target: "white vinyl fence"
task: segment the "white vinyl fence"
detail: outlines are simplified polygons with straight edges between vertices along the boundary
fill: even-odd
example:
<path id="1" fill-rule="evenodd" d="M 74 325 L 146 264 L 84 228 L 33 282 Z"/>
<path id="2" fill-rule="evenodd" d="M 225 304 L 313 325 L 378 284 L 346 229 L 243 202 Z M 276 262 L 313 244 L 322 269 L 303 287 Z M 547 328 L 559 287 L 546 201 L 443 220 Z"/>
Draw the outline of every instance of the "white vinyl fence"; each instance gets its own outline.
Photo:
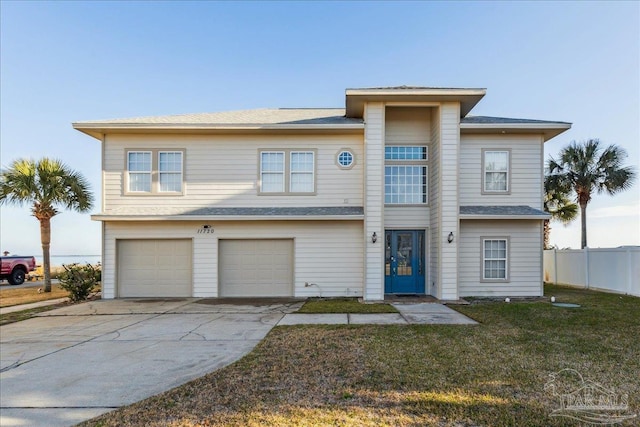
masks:
<path id="1" fill-rule="evenodd" d="M 640 247 L 625 247 L 621 248 L 602 248 L 594 249 L 588 248 L 581 250 L 544 250 L 544 281 L 572 285 L 588 288 L 600 289 L 620 293 L 640 296 Z"/>

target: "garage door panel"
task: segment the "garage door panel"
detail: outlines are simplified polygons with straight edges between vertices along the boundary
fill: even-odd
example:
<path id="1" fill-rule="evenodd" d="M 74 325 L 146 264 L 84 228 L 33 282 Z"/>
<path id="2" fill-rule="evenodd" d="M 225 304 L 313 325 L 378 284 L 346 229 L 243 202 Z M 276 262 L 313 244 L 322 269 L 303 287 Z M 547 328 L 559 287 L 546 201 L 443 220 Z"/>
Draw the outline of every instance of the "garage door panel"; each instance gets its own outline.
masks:
<path id="1" fill-rule="evenodd" d="M 221 240 L 219 249 L 220 257 L 219 263 L 220 273 L 220 295 L 224 297 L 243 297 L 256 296 L 260 297 L 293 296 L 293 286 L 292 281 L 293 271 L 292 266 L 293 240 Z"/>
<path id="2" fill-rule="evenodd" d="M 188 297 L 192 295 L 192 242 L 188 238 L 178 240 L 119 240 L 117 244 L 118 258 L 118 297 Z"/>

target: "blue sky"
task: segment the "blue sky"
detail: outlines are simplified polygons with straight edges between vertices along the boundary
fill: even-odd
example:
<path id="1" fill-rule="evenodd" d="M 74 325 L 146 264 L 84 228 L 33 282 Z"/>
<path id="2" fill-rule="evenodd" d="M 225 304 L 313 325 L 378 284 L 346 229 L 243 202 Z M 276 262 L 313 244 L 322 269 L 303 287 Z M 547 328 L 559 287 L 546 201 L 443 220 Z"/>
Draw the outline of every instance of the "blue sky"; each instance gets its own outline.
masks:
<path id="1" fill-rule="evenodd" d="M 640 166 L 640 6 L 639 2 L 277 2 L 130 2 L 0 2 L 0 163 L 5 166 L 17 157 L 58 157 L 90 179 L 98 200 L 95 212 L 100 211 L 100 142 L 71 129 L 71 121 L 270 107 L 344 107 L 344 88 L 399 85 L 487 88 L 487 95 L 471 114 L 570 121 L 574 128 L 544 145 L 548 156 L 569 142 L 593 137 L 622 146 L 629 152 L 628 165 Z M 640 245 L 640 184 L 615 197 L 596 196 L 588 208 L 589 246 Z M 90 220 L 89 216 L 66 212 L 53 219 L 52 254 L 100 254 L 100 224 Z M 0 249 L 23 254 L 40 252 L 38 222 L 27 214 L 29 209 L 2 207 L 0 213 Z M 554 223 L 551 242 L 563 247 L 580 247 L 579 220 L 567 228 Z"/>

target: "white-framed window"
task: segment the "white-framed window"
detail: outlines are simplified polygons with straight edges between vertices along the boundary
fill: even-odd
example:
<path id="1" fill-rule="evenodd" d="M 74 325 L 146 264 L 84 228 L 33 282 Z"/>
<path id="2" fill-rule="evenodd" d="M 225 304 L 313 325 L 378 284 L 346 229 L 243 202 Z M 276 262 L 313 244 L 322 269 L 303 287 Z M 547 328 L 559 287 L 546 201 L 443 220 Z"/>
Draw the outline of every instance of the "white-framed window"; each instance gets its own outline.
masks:
<path id="1" fill-rule="evenodd" d="M 427 200 L 427 166 L 385 166 L 385 204 L 426 204 Z"/>
<path id="2" fill-rule="evenodd" d="M 182 187 L 183 163 L 182 159 L 183 153 L 180 151 L 160 151 L 158 158 L 158 165 L 160 192 L 182 192 Z"/>
<path id="3" fill-rule="evenodd" d="M 148 151 L 129 151 L 127 155 L 128 185 L 128 192 L 146 192 L 150 193 L 152 189 L 152 152 Z"/>
<path id="4" fill-rule="evenodd" d="M 292 151 L 290 154 L 290 192 L 295 193 L 312 193 L 314 190 L 314 172 L 315 168 L 314 163 L 314 152 L 304 152 Z"/>
<path id="5" fill-rule="evenodd" d="M 428 160 L 428 146 L 385 146 L 385 160 L 407 160 L 418 161 L 422 160 L 424 161 Z"/>
<path id="6" fill-rule="evenodd" d="M 260 170 L 260 177 L 259 194 L 288 195 L 312 195 L 315 191 L 315 151 L 291 150 L 267 150 L 259 152 Z"/>
<path id="7" fill-rule="evenodd" d="M 156 149 L 146 150 L 132 149 L 126 151 L 126 180 L 124 193 L 130 195 L 153 194 L 171 195 L 182 194 L 184 189 L 184 164 L 185 150 L 162 150 Z"/>
<path id="8" fill-rule="evenodd" d="M 428 168 L 427 164 L 428 158 L 428 146 L 385 146 L 385 204 L 408 204 L 412 205 L 428 203 Z"/>
<path id="9" fill-rule="evenodd" d="M 285 189 L 284 185 L 285 177 L 285 152 L 261 152 L 261 192 L 266 193 L 283 193 Z"/>
<path id="10" fill-rule="evenodd" d="M 499 151 L 497 150 L 483 150 L 483 193 L 507 193 L 510 191 L 509 184 L 509 173 L 510 167 L 509 163 L 510 157 L 510 152 L 506 150 Z"/>
<path id="11" fill-rule="evenodd" d="M 483 253 L 482 258 L 482 279 L 485 281 L 508 281 L 508 238 L 495 238 L 482 238 L 482 249 Z"/>
<path id="12" fill-rule="evenodd" d="M 350 168 L 354 163 L 354 156 L 352 152 L 348 150 L 343 150 L 341 151 L 340 151 L 337 157 L 337 161 L 339 166 L 343 168 Z"/>

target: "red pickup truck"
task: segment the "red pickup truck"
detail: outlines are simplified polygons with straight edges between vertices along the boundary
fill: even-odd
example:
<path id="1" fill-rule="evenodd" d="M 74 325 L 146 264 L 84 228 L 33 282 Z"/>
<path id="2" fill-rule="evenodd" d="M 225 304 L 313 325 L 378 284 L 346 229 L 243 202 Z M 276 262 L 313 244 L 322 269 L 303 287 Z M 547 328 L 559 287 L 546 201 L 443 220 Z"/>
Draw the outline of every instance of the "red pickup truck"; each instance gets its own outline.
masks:
<path id="1" fill-rule="evenodd" d="M 25 282 L 26 274 L 36 269 L 36 261 L 34 257 L 10 256 L 0 258 L 0 280 L 6 279 L 12 285 L 19 285 Z"/>

